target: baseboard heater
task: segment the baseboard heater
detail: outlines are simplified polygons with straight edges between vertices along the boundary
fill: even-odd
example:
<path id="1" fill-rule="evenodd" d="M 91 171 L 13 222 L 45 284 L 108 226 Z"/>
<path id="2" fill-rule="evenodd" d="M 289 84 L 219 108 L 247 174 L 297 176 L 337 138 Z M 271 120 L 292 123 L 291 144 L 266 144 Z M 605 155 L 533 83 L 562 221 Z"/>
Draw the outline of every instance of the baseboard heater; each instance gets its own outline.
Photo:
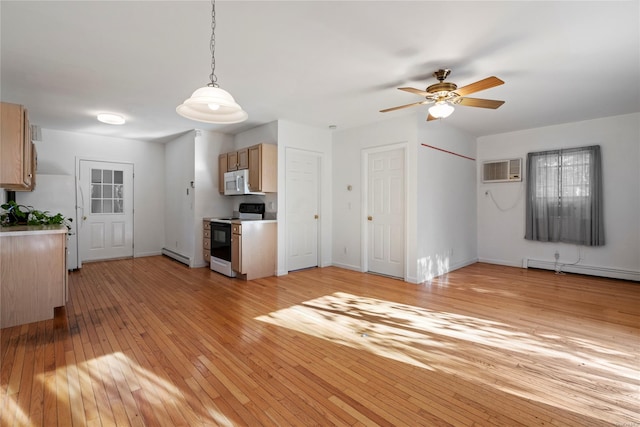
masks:
<path id="1" fill-rule="evenodd" d="M 190 266 L 190 258 L 171 250 L 163 247 L 161 252 L 162 254 L 171 258 L 188 266 Z"/>
<path id="2" fill-rule="evenodd" d="M 640 281 L 640 272 L 636 271 L 583 265 L 577 264 L 568 264 L 558 263 L 558 266 L 562 272 L 573 273 L 620 279 L 635 281 Z M 556 263 L 552 261 L 546 261 L 531 259 L 523 259 L 523 268 L 533 268 L 551 270 L 556 270 Z"/>

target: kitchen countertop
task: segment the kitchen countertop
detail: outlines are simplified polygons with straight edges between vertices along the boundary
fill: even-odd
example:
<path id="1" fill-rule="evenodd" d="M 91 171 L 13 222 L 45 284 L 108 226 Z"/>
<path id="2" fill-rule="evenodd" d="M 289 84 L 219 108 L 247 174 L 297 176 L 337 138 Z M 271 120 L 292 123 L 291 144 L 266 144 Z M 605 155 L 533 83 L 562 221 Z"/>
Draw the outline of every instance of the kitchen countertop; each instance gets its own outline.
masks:
<path id="1" fill-rule="evenodd" d="M 263 220 L 257 219 L 233 219 L 229 220 L 224 220 L 227 221 L 233 224 L 245 223 L 249 222 L 254 223 L 277 223 L 277 219 L 261 219 Z M 221 220 L 220 218 L 216 218 L 206 217 L 202 219 L 205 221 L 217 220 Z"/>
<path id="2" fill-rule="evenodd" d="M 36 226 L 24 225 L 17 226 L 0 226 L 0 236 L 20 236 L 44 234 L 65 234 L 69 232 L 68 228 L 64 225 L 40 225 Z"/>

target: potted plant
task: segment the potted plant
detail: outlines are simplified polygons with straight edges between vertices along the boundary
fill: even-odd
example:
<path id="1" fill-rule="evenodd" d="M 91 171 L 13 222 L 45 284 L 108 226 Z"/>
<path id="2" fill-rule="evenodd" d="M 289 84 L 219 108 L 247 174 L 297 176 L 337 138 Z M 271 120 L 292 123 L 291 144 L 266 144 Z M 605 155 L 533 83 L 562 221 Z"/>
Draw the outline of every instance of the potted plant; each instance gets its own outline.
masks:
<path id="1" fill-rule="evenodd" d="M 37 210 L 30 206 L 26 206 L 18 204 L 14 201 L 10 201 L 0 206 L 5 211 L 0 216 L 0 226 L 30 225 L 64 225 L 71 230 L 70 224 L 73 218 L 66 218 L 60 213 L 52 214 L 48 211 Z"/>

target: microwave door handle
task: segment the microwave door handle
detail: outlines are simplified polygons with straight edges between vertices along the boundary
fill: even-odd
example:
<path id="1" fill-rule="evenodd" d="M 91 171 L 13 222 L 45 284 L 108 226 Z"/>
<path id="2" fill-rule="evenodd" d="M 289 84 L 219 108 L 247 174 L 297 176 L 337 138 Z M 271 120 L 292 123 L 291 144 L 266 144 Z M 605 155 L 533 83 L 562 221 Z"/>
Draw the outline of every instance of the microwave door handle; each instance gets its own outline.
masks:
<path id="1" fill-rule="evenodd" d="M 240 182 L 241 178 L 240 176 L 236 176 L 236 191 L 239 192 L 240 190 Z"/>

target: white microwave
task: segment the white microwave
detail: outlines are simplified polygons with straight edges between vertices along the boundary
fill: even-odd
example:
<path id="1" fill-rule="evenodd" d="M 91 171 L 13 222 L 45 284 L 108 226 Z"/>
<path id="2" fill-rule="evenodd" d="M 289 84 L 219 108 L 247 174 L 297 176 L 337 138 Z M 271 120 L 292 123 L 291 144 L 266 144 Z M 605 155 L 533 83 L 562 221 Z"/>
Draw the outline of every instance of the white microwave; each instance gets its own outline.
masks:
<path id="1" fill-rule="evenodd" d="M 224 175 L 224 195 L 245 195 L 250 194 L 259 195 L 263 195 L 266 193 L 256 192 L 252 192 L 249 187 L 249 169 L 243 169 L 241 170 L 226 172 Z"/>

